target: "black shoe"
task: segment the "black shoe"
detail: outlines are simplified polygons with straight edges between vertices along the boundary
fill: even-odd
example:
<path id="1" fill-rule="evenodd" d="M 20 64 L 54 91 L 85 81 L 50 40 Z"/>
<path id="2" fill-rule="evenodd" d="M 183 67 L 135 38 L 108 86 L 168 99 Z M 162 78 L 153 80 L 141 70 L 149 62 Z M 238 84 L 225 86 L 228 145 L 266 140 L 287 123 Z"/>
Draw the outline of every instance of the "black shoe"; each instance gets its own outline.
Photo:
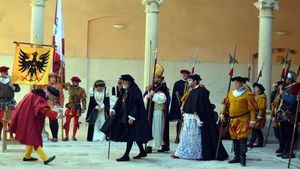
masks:
<path id="1" fill-rule="evenodd" d="M 125 156 L 120 157 L 122 158 L 116 159 L 116 161 L 121 162 L 126 161 L 130 161 L 130 160 L 129 156 L 123 155 Z"/>
<path id="2" fill-rule="evenodd" d="M 73 141 L 77 141 L 77 138 L 73 137 L 75 138 L 72 138 Z"/>
<path id="3" fill-rule="evenodd" d="M 275 156 L 277 157 L 281 157 L 285 154 L 284 153 L 280 153 Z"/>
<path id="4" fill-rule="evenodd" d="M 241 157 L 241 162 L 239 163 L 243 166 L 246 166 L 246 157 Z"/>
<path id="5" fill-rule="evenodd" d="M 62 141 L 69 141 L 69 138 L 65 137 L 67 138 L 62 139 Z"/>
<path id="6" fill-rule="evenodd" d="M 23 161 L 37 161 L 38 159 L 33 157 L 27 158 L 25 158 L 24 156 Z"/>
<path id="7" fill-rule="evenodd" d="M 233 157 L 235 158 L 227 162 L 230 163 L 240 163 L 241 161 L 240 157 Z"/>
<path id="8" fill-rule="evenodd" d="M 279 147 L 275 152 L 276 153 L 282 153 L 283 152 L 283 148 Z"/>
<path id="9" fill-rule="evenodd" d="M 147 155 L 148 154 L 152 153 L 152 147 L 148 147 L 150 146 L 146 147 L 145 152 L 146 150 Z"/>
<path id="10" fill-rule="evenodd" d="M 166 146 L 161 146 L 163 147 L 159 150 L 157 151 L 161 153 L 163 152 L 166 152 L 170 151 L 170 148 Z"/>
<path id="11" fill-rule="evenodd" d="M 52 137 L 51 142 L 58 142 L 58 139 L 57 138 L 53 138 Z"/>
<path id="12" fill-rule="evenodd" d="M 140 153 L 136 156 L 132 158 L 134 159 L 141 159 L 143 157 L 147 157 L 147 153 L 145 152 L 141 153 Z"/>
<path id="13" fill-rule="evenodd" d="M 280 157 L 283 159 L 289 159 L 290 154 L 288 153 L 283 155 Z M 295 154 L 293 153 L 292 152 L 291 158 L 295 158 Z"/>
<path id="14" fill-rule="evenodd" d="M 53 157 L 48 158 L 48 160 L 44 161 L 44 164 L 47 165 L 48 164 L 55 159 L 55 156 L 51 156 Z"/>

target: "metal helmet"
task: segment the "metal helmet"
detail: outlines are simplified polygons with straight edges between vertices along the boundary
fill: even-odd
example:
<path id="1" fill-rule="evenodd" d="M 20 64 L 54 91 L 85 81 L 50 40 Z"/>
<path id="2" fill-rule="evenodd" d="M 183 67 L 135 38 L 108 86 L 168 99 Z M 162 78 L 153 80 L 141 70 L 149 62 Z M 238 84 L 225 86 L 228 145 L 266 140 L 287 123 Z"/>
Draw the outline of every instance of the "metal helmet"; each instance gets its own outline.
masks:
<path id="1" fill-rule="evenodd" d="M 287 79 L 290 81 L 296 81 L 296 73 L 293 71 L 289 71 L 287 75 Z"/>

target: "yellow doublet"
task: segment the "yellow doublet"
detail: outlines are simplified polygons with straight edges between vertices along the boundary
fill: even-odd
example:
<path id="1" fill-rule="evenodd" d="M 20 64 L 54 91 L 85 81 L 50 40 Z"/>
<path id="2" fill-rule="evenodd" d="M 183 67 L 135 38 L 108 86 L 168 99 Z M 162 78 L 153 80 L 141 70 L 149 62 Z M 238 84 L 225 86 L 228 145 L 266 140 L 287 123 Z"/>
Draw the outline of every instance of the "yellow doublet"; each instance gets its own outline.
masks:
<path id="1" fill-rule="evenodd" d="M 255 126 L 252 128 L 259 129 L 260 129 L 264 127 L 266 123 L 266 115 L 267 103 L 267 99 L 265 94 L 262 94 L 255 97 L 257 104 L 258 108 L 257 110 L 257 114 L 255 115 L 262 117 L 262 119 L 257 119 L 256 122 Z"/>
<path id="2" fill-rule="evenodd" d="M 255 113 L 256 109 L 257 111 L 257 104 L 254 97 L 253 93 L 247 90 L 242 94 L 239 96 L 234 96 L 232 91 L 231 90 L 228 94 L 228 98 L 223 101 L 224 107 L 222 114 L 225 115 L 228 111 L 225 110 L 229 110 L 230 124 L 229 132 L 232 139 L 239 139 L 248 138 L 250 131 L 249 121 L 255 121 L 256 118 Z"/>

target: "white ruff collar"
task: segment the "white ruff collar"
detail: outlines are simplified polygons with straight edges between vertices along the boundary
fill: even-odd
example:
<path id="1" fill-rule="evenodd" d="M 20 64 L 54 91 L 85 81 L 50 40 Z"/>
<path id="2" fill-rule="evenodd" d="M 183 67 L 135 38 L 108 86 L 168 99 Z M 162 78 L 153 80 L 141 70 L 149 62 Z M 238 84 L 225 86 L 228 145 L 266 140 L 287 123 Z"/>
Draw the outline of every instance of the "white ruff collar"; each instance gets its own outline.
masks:
<path id="1" fill-rule="evenodd" d="M 1 77 L 0 82 L 4 84 L 8 84 L 10 82 L 10 78 L 8 77 L 4 77 L 6 78 L 2 78 Z"/>
<path id="2" fill-rule="evenodd" d="M 241 87 L 240 89 L 236 90 L 233 91 L 233 96 L 238 97 L 245 93 L 247 90 L 245 87 Z"/>

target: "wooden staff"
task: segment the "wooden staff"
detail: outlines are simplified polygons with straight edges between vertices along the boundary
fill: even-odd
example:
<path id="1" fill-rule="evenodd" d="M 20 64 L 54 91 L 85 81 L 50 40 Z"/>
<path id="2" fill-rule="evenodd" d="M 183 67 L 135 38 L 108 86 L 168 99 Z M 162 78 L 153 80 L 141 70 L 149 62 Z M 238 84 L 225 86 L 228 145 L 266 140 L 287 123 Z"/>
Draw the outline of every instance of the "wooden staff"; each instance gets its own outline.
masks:
<path id="1" fill-rule="evenodd" d="M 220 121 L 220 125 L 219 134 L 217 146 L 215 157 L 215 159 L 218 159 L 219 151 L 220 146 L 222 138 L 221 136 L 222 128 L 222 123 L 223 123 L 222 119 L 220 120 L 218 121 Z M 227 97 L 230 90 L 231 84 L 231 80 L 233 75 L 233 71 L 232 73 L 233 70 L 230 70 L 229 79 L 228 87 L 227 92 Z M 232 65 L 231 69 L 234 69 L 234 65 L 236 62 L 236 58 L 235 60 L 236 55 L 237 45 L 235 45 L 234 53 L 232 63 Z M 230 57 L 231 59 L 231 54 Z"/>
<path id="2" fill-rule="evenodd" d="M 250 49 L 250 53 L 248 59 L 248 77 L 249 83 L 251 80 L 251 76 L 250 78 L 251 74 L 251 67 L 252 61 L 251 48 Z"/>
<path id="3" fill-rule="evenodd" d="M 264 61 L 262 65 L 262 66 L 258 74 L 256 81 L 256 83 L 258 83 L 260 79 L 260 77 L 262 77 L 263 68 L 264 66 Z"/>
<path id="4" fill-rule="evenodd" d="M 287 63 L 287 69 L 284 75 L 283 76 L 285 77 L 282 77 L 281 76 L 281 81 L 282 81 L 284 82 L 283 83 L 281 87 L 278 91 L 278 93 L 276 97 L 277 99 L 278 97 L 278 101 L 275 104 L 272 111 L 273 111 L 275 115 L 275 117 L 277 112 L 274 112 L 278 109 L 282 99 L 279 92 L 280 90 L 284 90 L 286 86 L 287 80 L 287 76 L 290 69 L 291 63 L 291 58 Z M 269 134 L 272 123 L 272 118 L 270 118 L 270 122 L 269 124 L 267 133 L 264 144 L 264 146 L 265 148 L 268 140 L 268 138 Z M 287 53 L 286 58 L 288 57 L 289 53 L 290 50 L 288 49 Z M 284 71 L 285 67 L 285 65 L 283 68 Z M 283 79 L 282 78 L 284 79 L 282 80 Z"/>
<path id="5" fill-rule="evenodd" d="M 152 86 L 153 89 L 154 83 L 156 69 L 157 59 L 157 53 L 159 52 L 158 49 L 157 47 L 154 52 L 154 56 L 155 58 L 153 68 L 153 69 L 152 84 L 151 82 Z M 150 98 L 148 101 L 149 105 L 148 103 L 148 120 L 150 124 L 150 120 L 152 119 L 150 119 L 151 115 L 150 117 L 151 112 L 152 102 Z"/>
<path id="6" fill-rule="evenodd" d="M 114 117 L 110 116 L 109 117 L 109 139 L 108 152 L 108 160 L 110 157 L 110 149 L 111 145 L 110 147 L 111 143 L 111 132 L 112 118 Z"/>
<path id="7" fill-rule="evenodd" d="M 154 52 L 154 56 L 155 58 L 153 68 L 152 84 L 152 86 L 154 86 L 155 73 L 156 69 L 157 59 L 157 53 L 159 52 L 157 47 Z M 150 113 L 151 115 L 152 100 L 150 99 L 148 99 L 148 113 L 147 111 L 148 115 L 147 120 L 148 120 L 148 124 L 152 123 L 151 122 L 150 119 L 151 121 L 151 117 Z M 151 48 L 150 50 L 150 58 L 151 56 Z M 146 149 L 147 147 L 147 142 L 145 145 Z M 150 42 L 150 47 L 151 45 L 151 40 Z M 149 85 L 150 87 L 151 85 L 151 84 Z M 149 90 L 150 92 L 150 89 Z"/>
<path id="8" fill-rule="evenodd" d="M 294 144 L 295 135 L 297 127 L 298 116 L 300 101 L 300 97 L 298 93 L 297 98 L 297 103 L 296 114 L 295 118 L 294 123 L 293 133 L 291 142 L 290 146 L 291 144 L 290 148 L 289 157 L 288 168 L 290 168 L 291 161 L 291 157 L 293 152 Z"/>

